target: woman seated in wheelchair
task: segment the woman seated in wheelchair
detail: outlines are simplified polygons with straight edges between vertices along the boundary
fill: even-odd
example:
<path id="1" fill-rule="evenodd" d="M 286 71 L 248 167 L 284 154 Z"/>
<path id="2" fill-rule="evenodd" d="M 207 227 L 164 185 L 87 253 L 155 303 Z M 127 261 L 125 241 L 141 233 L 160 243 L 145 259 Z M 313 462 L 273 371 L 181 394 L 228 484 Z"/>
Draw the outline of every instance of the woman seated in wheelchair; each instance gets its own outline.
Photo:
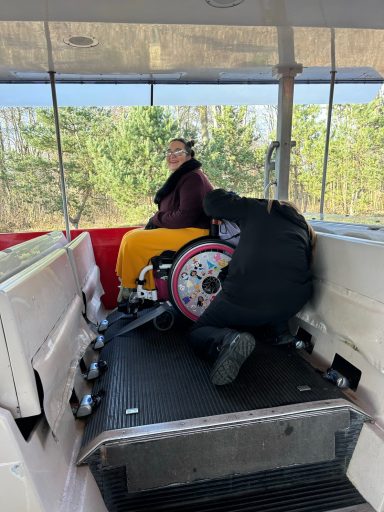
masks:
<path id="1" fill-rule="evenodd" d="M 121 282 L 118 302 L 134 300 L 138 276 L 143 267 L 145 267 L 153 256 L 159 255 L 166 250 L 176 251 L 189 241 L 209 234 L 210 219 L 203 210 L 203 199 L 213 188 L 207 177 L 203 172 L 199 161 L 194 158 L 194 141 L 187 141 L 181 137 L 171 140 L 166 151 L 166 159 L 171 174 L 155 195 L 154 202 L 158 207 L 158 211 L 149 221 L 144 229 L 137 229 L 127 232 L 122 239 L 116 265 L 116 272 Z M 146 278 L 145 289 L 155 289 L 152 272 L 148 272 Z"/>

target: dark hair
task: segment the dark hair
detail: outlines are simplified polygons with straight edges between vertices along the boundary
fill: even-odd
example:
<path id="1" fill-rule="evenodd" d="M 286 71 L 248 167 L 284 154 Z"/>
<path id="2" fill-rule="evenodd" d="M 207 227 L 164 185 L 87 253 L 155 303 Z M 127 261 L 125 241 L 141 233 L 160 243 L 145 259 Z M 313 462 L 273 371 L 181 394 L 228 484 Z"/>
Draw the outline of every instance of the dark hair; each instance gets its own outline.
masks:
<path id="1" fill-rule="evenodd" d="M 193 149 L 191 148 L 195 145 L 195 141 L 193 140 L 187 141 L 186 139 L 179 137 L 181 138 L 175 138 L 170 141 L 170 143 L 173 142 L 178 141 L 184 144 L 186 152 L 192 156 L 190 157 L 194 157 L 195 153 Z"/>

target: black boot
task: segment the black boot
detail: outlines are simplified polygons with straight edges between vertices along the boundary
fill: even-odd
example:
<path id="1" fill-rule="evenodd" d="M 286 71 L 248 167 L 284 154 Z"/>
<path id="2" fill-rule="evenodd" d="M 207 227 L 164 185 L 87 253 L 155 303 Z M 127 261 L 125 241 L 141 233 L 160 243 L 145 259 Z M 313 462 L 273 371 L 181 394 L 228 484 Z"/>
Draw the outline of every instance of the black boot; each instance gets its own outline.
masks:
<path id="1" fill-rule="evenodd" d="M 213 366 L 210 377 L 211 381 L 214 385 L 224 385 L 233 382 L 236 378 L 242 365 L 252 352 L 254 350 L 256 342 L 254 338 L 250 333 L 244 332 L 243 333 L 235 332 L 227 335 L 224 339 L 217 358 Z"/>

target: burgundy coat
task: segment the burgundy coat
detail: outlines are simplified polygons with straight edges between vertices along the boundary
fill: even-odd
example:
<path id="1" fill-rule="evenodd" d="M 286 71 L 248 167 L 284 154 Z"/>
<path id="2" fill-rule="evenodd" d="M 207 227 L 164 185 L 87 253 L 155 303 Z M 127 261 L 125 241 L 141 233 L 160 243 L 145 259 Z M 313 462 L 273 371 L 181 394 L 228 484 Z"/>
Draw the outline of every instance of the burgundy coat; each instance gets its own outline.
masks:
<path id="1" fill-rule="evenodd" d="M 213 188 L 207 177 L 201 169 L 195 169 L 182 176 L 173 191 L 161 200 L 158 212 L 150 219 L 156 226 L 165 228 L 176 229 L 189 227 L 204 228 L 209 228 L 210 224 L 210 219 L 205 213 L 203 209 L 203 200 L 206 194 L 214 189 Z"/>

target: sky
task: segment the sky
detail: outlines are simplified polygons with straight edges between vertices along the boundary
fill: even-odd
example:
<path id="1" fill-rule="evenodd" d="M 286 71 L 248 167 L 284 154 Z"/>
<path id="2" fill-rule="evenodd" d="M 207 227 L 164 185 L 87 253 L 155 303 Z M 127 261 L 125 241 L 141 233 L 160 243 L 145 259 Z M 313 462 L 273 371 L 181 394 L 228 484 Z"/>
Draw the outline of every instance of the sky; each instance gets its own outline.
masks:
<path id="1" fill-rule="evenodd" d="M 187 105 L 276 105 L 278 97 L 278 88 L 276 84 L 226 85 L 162 85 L 154 85 L 154 105 Z M 149 84 L 56 84 L 58 106 L 143 106 L 150 105 L 151 91 Z M 50 84 L 0 84 L 0 107 L 22 106 L 39 107 L 52 107 L 51 89 Z M 382 86 L 381 84 L 335 84 L 334 103 L 367 103 L 376 97 Z M 328 104 L 329 94 L 329 84 L 297 84 L 295 87 L 294 104 Z"/>

